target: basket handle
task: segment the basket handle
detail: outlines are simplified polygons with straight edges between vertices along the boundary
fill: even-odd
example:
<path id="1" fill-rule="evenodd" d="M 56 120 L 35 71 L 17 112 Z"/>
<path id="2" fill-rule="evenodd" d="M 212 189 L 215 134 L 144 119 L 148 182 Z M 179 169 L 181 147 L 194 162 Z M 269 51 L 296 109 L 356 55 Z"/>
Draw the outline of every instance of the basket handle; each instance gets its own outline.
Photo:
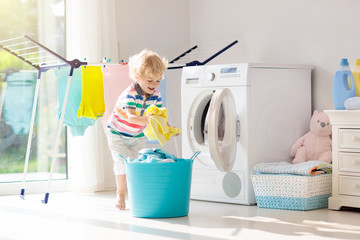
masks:
<path id="1" fill-rule="evenodd" d="M 125 163 L 127 164 L 128 163 L 127 159 L 123 156 L 124 155 L 118 154 L 123 160 L 124 158 Z"/>
<path id="2" fill-rule="evenodd" d="M 200 151 L 196 151 L 198 152 L 195 152 L 191 158 L 192 162 L 194 161 L 197 156 L 202 152 Z"/>

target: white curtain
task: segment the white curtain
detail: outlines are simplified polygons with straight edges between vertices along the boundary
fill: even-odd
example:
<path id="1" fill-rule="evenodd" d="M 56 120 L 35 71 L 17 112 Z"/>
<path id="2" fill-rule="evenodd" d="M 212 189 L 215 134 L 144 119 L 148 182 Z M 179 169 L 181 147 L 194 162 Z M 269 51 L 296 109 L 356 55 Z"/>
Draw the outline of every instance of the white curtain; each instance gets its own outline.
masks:
<path id="1" fill-rule="evenodd" d="M 97 63 L 105 57 L 113 62 L 118 62 L 118 52 L 116 22 L 115 11 L 115 0 L 71 0 L 66 2 L 66 58 L 70 60 L 74 59 L 85 60 L 90 63 Z M 87 128 L 84 136 L 73 137 L 68 131 L 68 152 L 69 172 L 70 190 L 75 191 L 80 191 L 91 192 L 104 190 L 115 189 L 115 181 L 112 170 L 112 160 L 102 125 L 99 118 L 94 126 Z"/>

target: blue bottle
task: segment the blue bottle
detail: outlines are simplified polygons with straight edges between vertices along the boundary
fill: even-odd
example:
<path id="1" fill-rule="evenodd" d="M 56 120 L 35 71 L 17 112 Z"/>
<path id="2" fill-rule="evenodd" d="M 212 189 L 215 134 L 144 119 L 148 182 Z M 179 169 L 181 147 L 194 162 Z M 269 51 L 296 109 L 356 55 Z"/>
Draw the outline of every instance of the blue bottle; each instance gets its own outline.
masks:
<path id="1" fill-rule="evenodd" d="M 344 101 L 349 98 L 354 97 L 355 97 L 355 88 L 353 76 L 350 69 L 349 64 L 347 59 L 341 59 L 340 66 L 340 67 L 336 72 L 333 81 L 333 98 L 334 106 L 336 110 L 345 110 Z"/>

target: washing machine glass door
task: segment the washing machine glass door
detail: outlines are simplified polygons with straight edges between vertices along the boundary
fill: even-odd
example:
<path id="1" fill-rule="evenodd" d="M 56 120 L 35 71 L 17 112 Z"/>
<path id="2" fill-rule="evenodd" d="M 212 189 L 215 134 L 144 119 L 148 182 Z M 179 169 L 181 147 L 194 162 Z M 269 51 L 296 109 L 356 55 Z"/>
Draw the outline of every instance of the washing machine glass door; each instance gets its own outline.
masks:
<path id="1" fill-rule="evenodd" d="M 207 138 L 210 155 L 218 169 L 227 172 L 232 170 L 235 160 L 237 140 L 237 120 L 235 103 L 233 95 L 230 89 L 225 88 L 216 90 L 212 97 L 208 111 L 207 122 L 207 131 L 208 133 Z"/>
<path id="2" fill-rule="evenodd" d="M 201 165 L 212 168 L 215 167 L 210 155 L 207 139 L 207 123 L 206 119 L 208 114 L 208 111 L 212 97 L 215 91 L 210 89 L 207 89 L 200 93 L 194 100 L 191 105 L 188 113 L 187 130 L 188 141 L 193 154 L 198 151 L 202 152 L 197 158 Z"/>

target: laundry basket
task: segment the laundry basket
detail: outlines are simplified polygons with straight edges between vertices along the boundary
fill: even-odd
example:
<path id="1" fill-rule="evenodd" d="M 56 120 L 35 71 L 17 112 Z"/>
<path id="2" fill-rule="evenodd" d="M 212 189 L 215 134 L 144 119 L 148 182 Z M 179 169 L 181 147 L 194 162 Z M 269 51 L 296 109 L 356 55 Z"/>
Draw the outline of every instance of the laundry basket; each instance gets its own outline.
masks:
<path id="1" fill-rule="evenodd" d="M 128 192 L 131 209 L 130 209 L 132 216 L 144 218 L 164 218 L 179 217 L 188 215 L 189 209 L 191 184 L 192 166 L 193 161 L 200 152 L 197 152 L 189 159 L 178 158 L 176 162 L 154 163 L 131 162 L 127 162 L 126 167 Z"/>
<path id="2" fill-rule="evenodd" d="M 297 210 L 310 210 L 322 208 L 326 208 L 328 205 L 328 198 L 330 197 L 332 189 L 332 174 L 322 174 L 311 176 L 306 176 L 286 174 L 260 174 L 259 173 L 251 175 L 251 177 L 258 207 L 265 208 Z"/>

